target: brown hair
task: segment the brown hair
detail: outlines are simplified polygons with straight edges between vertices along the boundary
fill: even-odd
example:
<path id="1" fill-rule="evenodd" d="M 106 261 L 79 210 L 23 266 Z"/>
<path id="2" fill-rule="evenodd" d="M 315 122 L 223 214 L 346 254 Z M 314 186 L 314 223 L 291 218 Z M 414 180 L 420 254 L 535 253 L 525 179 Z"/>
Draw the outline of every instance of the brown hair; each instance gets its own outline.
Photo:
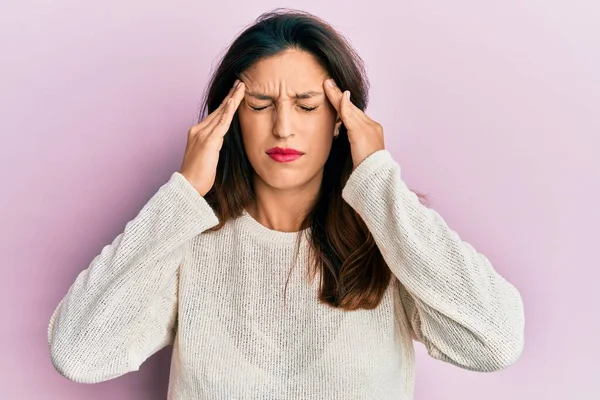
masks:
<path id="1" fill-rule="evenodd" d="M 346 128 L 342 125 L 337 139 L 333 141 L 331 152 L 325 165 L 321 189 L 315 204 L 304 220 L 303 228 L 310 227 L 310 249 L 312 273 L 320 276 L 320 301 L 346 310 L 373 309 L 379 304 L 391 280 L 391 273 L 363 220 L 341 197 L 342 190 L 352 171 L 352 160 Z M 277 9 L 262 15 L 233 41 L 211 78 L 202 109 L 207 113 L 214 111 L 227 94 L 235 79 L 248 68 L 261 59 L 272 56 L 291 48 L 307 51 L 314 55 L 343 91 L 350 90 L 354 104 L 363 111 L 367 107 L 369 85 L 362 60 L 343 37 L 330 25 L 316 16 L 299 10 Z M 227 221 L 239 217 L 247 206 L 254 201 L 253 177 L 254 171 L 245 153 L 237 112 L 225 137 L 219 158 L 214 186 L 205 196 L 221 222 L 210 231 L 219 230 Z M 415 192 L 422 201 L 426 196 Z M 207 114 L 202 113 L 200 120 Z"/>

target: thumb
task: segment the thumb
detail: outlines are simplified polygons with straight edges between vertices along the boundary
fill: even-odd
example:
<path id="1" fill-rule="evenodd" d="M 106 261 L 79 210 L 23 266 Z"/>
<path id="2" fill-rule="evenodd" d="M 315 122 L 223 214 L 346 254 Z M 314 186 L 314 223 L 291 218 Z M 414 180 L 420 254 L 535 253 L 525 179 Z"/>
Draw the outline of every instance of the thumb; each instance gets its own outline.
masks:
<path id="1" fill-rule="evenodd" d="M 342 97 L 342 92 L 333 79 L 334 78 L 330 78 L 325 80 L 323 85 L 325 93 L 328 99 L 338 113 L 340 113 Z"/>

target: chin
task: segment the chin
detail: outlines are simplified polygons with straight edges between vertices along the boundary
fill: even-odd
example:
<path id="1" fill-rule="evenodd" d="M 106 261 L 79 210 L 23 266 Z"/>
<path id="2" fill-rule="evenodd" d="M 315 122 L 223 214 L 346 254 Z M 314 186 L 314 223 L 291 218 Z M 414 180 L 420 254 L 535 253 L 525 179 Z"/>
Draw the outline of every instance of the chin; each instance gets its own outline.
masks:
<path id="1" fill-rule="evenodd" d="M 317 180 L 320 187 L 320 178 L 321 180 L 320 170 L 309 167 L 306 165 L 293 165 L 278 164 L 269 159 L 266 163 L 261 162 L 260 164 L 253 167 L 258 179 L 269 187 L 279 190 L 287 190 L 303 188 Z"/>
<path id="2" fill-rule="evenodd" d="M 272 171 L 271 172 L 261 176 L 260 177 L 267 185 L 273 188 L 280 190 L 285 190 L 297 188 L 301 187 L 308 183 L 309 179 L 305 176 L 299 176 L 298 173 L 279 173 Z"/>

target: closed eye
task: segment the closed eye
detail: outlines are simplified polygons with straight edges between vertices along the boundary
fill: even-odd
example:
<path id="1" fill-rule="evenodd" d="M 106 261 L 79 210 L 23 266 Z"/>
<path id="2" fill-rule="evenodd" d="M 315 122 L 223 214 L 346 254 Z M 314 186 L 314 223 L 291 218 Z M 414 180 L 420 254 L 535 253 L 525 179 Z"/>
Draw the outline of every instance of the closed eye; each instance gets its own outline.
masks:
<path id="1" fill-rule="evenodd" d="M 314 111 L 319 106 L 310 107 L 304 106 L 300 106 L 301 109 L 308 112 Z M 269 107 L 269 106 L 260 107 L 256 107 L 250 106 L 251 109 L 255 111 L 261 111 Z"/>

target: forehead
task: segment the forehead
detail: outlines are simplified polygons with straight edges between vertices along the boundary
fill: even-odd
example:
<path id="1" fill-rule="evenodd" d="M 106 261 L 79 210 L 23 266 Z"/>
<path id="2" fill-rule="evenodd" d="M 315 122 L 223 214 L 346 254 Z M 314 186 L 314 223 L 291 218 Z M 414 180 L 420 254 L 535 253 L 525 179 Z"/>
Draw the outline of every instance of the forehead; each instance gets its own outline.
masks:
<path id="1" fill-rule="evenodd" d="M 280 92 L 297 91 L 322 90 L 322 84 L 328 75 L 326 70 L 322 67 L 314 56 L 307 52 L 299 50 L 288 50 L 277 55 L 260 60 L 241 75 L 249 91 L 270 94 L 275 94 Z"/>

